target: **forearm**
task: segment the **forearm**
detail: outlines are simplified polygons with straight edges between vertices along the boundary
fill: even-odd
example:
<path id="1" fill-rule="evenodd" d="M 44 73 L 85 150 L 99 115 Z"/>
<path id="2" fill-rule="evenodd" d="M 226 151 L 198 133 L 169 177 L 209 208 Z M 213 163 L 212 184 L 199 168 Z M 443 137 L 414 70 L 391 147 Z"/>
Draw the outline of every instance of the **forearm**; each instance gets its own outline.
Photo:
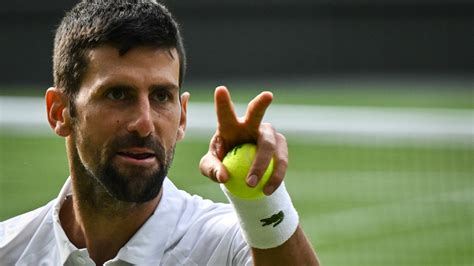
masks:
<path id="1" fill-rule="evenodd" d="M 255 266 L 264 265 L 320 265 L 319 261 L 311 245 L 300 226 L 299 225 L 294 234 L 284 243 L 278 247 L 267 249 L 252 248 L 252 254 Z"/>

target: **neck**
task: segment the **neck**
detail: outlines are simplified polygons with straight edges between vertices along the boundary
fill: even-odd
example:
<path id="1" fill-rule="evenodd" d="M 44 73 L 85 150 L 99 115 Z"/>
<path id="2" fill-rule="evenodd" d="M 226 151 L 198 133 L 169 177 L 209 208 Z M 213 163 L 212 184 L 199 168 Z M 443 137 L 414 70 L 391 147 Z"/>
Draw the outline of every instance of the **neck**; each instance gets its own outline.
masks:
<path id="1" fill-rule="evenodd" d="M 154 212 L 161 198 L 162 192 L 156 197 L 150 201 L 143 203 L 131 203 L 119 201 L 109 195 L 101 185 L 93 178 L 87 175 L 78 175 L 71 171 L 72 186 L 73 194 L 72 200 L 67 200 L 61 209 L 60 215 L 60 219 L 67 236 L 74 245 L 79 248 L 87 248 L 91 258 L 98 265 L 102 265 L 107 261 L 115 257 L 120 249 L 125 245 Z"/>

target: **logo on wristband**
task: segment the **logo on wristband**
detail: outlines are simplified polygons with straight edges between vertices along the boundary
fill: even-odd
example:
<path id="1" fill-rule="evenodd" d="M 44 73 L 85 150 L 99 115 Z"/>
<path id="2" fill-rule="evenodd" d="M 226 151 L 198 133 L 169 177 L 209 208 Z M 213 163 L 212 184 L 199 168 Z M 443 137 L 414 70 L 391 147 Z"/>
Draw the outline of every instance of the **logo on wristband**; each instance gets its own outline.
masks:
<path id="1" fill-rule="evenodd" d="M 271 217 L 265 218 L 260 220 L 261 223 L 262 221 L 262 227 L 264 227 L 273 224 L 273 227 L 275 227 L 280 224 L 283 220 L 284 219 L 284 215 L 283 211 L 281 211 L 277 213 L 272 215 Z"/>

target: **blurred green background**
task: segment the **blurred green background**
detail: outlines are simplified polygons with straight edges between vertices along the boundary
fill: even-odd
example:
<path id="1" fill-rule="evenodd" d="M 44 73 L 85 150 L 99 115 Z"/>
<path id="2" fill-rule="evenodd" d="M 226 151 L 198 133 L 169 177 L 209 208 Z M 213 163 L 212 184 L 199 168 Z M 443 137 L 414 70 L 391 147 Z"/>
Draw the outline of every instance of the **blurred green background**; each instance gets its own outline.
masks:
<path id="1" fill-rule="evenodd" d="M 472 145 L 454 145 L 448 141 L 429 141 L 422 139 L 384 143 L 385 139 L 376 136 L 364 142 L 350 142 L 343 136 L 329 139 L 310 136 L 287 134 L 289 146 L 290 161 L 286 182 L 300 216 L 302 225 L 324 265 L 471 265 L 474 261 L 473 237 L 474 167 L 474 150 Z M 36 208 L 56 197 L 68 174 L 67 161 L 65 155 L 64 140 L 51 134 L 19 134 L 10 128 L 0 126 L 0 221 Z M 386 85 L 385 89 L 366 87 L 355 90 L 329 87 L 312 89 L 276 87 L 273 91 L 275 96 L 275 107 L 282 104 L 358 107 L 364 106 L 417 107 L 449 111 L 454 110 L 474 110 L 472 90 L 463 88 L 454 91 L 437 88 L 408 87 L 393 89 L 393 85 Z M 208 138 L 190 131 L 185 141 L 178 144 L 175 159 L 169 176 L 178 187 L 192 193 L 221 202 L 227 201 L 218 186 L 200 175 L 198 165 L 200 158 L 207 150 Z M 231 90 L 235 102 L 246 103 L 260 90 L 248 86 L 234 86 Z M 192 94 L 190 106 L 197 102 L 211 102 L 213 89 L 189 87 Z M 5 89 L 2 94 L 16 94 Z"/>
<path id="2" fill-rule="evenodd" d="M 192 93 L 190 109 L 210 112 L 190 128 L 184 141 L 178 144 L 175 159 L 169 176 L 181 189 L 218 201 L 226 201 L 219 187 L 200 175 L 197 163 L 207 150 L 210 133 L 195 127 L 201 124 L 212 125 L 212 104 L 213 88 L 221 83 L 230 87 L 234 101 L 244 104 L 262 90 L 272 90 L 276 98 L 268 113 L 288 138 L 290 159 L 286 182 L 301 218 L 301 222 L 324 265 L 415 265 L 474 265 L 474 182 L 474 98 L 472 33 L 473 1 L 461 0 L 440 1 L 432 0 L 397 1 L 391 0 L 282 1 L 276 0 L 251 1 L 247 0 L 191 0 L 164 1 L 182 26 L 189 67 L 183 87 Z M 42 1 L 5 1 L 0 9 L 2 57 L 0 71 L 0 221 L 43 205 L 57 195 L 68 174 L 64 142 L 47 128 L 43 105 L 35 100 L 24 106 L 15 106 L 15 98 L 42 97 L 47 86 L 52 84 L 52 56 L 54 32 L 62 17 L 78 0 L 54 0 L 45 5 Z M 35 116 L 33 124 L 21 123 Z M 299 128 L 281 127 L 287 122 Z M 280 107 L 293 113 L 286 117 Z"/>

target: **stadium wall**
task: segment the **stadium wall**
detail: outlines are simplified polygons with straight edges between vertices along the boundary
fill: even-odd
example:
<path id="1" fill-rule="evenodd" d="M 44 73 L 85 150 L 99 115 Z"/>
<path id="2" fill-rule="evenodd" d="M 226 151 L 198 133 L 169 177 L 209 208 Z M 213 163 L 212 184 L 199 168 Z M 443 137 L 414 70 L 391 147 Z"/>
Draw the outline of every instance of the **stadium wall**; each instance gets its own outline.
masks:
<path id="1" fill-rule="evenodd" d="M 188 80 L 245 79 L 280 77 L 314 78 L 331 76 L 336 78 L 349 75 L 412 74 L 473 76 L 474 62 L 472 19 L 474 13 L 473 1 L 449 1 L 419 0 L 414 1 L 376 0 L 365 1 L 357 0 L 320 1 L 300 0 L 295 1 L 269 0 L 255 1 L 179 0 L 181 1 L 165 1 L 182 24 L 189 60 Z M 47 85 L 52 83 L 51 64 L 51 55 L 54 30 L 65 10 L 69 9 L 77 1 L 67 0 L 50 0 L 47 4 L 41 1 L 31 1 L 27 4 L 23 1 L 6 1 L 0 11 L 0 37 L 2 62 L 0 66 L 0 85 Z"/>

